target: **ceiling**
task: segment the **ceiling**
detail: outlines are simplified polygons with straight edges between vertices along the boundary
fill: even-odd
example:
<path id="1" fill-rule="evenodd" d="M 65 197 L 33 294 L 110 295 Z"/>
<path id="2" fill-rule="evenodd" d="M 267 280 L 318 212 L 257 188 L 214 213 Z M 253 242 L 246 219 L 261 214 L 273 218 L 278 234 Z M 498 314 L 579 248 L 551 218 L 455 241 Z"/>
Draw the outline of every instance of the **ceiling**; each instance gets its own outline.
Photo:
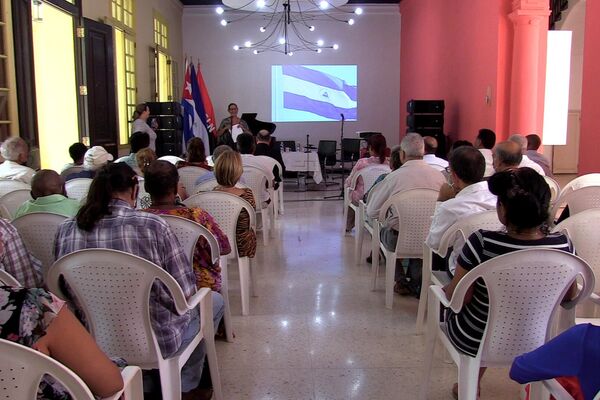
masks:
<path id="1" fill-rule="evenodd" d="M 347 4 L 398 4 L 401 0 L 349 0 Z M 219 0 L 180 0 L 183 5 L 219 5 L 223 3 Z"/>

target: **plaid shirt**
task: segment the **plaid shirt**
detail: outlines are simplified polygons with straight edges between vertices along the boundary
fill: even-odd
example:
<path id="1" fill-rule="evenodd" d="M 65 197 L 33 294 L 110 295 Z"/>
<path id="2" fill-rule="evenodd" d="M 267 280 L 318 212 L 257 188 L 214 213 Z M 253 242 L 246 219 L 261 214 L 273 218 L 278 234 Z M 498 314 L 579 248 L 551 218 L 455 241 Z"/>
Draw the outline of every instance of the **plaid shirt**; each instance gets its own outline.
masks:
<path id="1" fill-rule="evenodd" d="M 31 255 L 26 248 L 16 228 L 7 221 L 0 218 L 0 269 L 4 270 L 14 277 L 23 287 L 32 288 L 43 286 L 42 266 L 41 262 Z"/>
<path id="2" fill-rule="evenodd" d="M 133 209 L 127 202 L 113 199 L 110 205 L 111 214 L 98 221 L 90 233 L 79 229 L 75 218 L 70 218 L 61 224 L 58 230 L 55 243 L 55 259 L 78 250 L 92 248 L 103 248 L 124 251 L 138 256 L 156 264 L 171 274 L 181 287 L 187 299 L 196 292 L 195 276 L 183 249 L 167 223 L 158 216 Z M 182 337 L 191 319 L 189 312 L 181 316 L 177 315 L 171 296 L 162 283 L 155 283 L 152 289 L 150 300 L 150 314 L 155 334 L 163 356 L 168 357 L 175 353 L 181 345 Z"/>

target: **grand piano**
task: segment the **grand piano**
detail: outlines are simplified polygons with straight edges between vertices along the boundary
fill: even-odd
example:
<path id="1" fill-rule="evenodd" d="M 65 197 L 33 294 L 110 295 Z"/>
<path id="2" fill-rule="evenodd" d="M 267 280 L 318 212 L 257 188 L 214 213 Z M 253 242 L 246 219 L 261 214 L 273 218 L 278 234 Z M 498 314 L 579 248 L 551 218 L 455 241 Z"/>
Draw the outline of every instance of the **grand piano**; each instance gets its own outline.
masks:
<path id="1" fill-rule="evenodd" d="M 266 122 L 256 119 L 258 113 L 243 113 L 241 117 L 247 123 L 250 130 L 255 137 L 260 130 L 264 129 L 268 130 L 272 135 L 276 128 L 276 124 L 270 122 Z"/>

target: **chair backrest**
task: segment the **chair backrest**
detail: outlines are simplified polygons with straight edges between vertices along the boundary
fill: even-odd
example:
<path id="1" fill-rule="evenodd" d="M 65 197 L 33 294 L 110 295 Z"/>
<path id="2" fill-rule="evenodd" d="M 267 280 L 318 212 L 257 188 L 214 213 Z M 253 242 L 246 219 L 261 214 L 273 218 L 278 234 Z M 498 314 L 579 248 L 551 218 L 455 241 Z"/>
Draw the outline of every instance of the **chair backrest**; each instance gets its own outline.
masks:
<path id="1" fill-rule="evenodd" d="M 569 302 L 569 306 L 573 306 L 590 295 L 594 285 L 594 274 L 585 261 L 577 256 L 560 250 L 544 248 L 534 248 L 513 252 L 493 258 L 481 264 L 466 274 L 457 285 L 449 306 L 456 313 L 462 309 L 465 297 L 471 285 L 479 278 L 484 280 L 488 291 L 489 303 L 488 319 L 478 354 L 482 361 L 482 366 L 503 366 L 510 365 L 516 356 L 533 350 L 544 344 L 549 337 L 551 322 L 562 300 L 577 277 L 581 276 L 582 288 L 576 298 Z"/>
<path id="2" fill-rule="evenodd" d="M 422 258 L 423 254 L 423 244 L 429 231 L 431 223 L 431 218 L 435 210 L 435 206 L 439 191 L 427 188 L 416 188 L 397 193 L 387 200 L 382 207 L 378 219 L 381 221 L 385 221 L 386 212 L 391 208 L 393 214 L 399 218 L 399 234 L 396 246 L 396 253 L 397 257 L 411 258 Z"/>
<path id="3" fill-rule="evenodd" d="M 600 173 L 589 173 L 591 174 L 586 174 L 578 177 L 574 179 L 568 183 L 563 187 L 561 191 L 561 195 L 566 192 L 575 190 L 580 189 L 587 186 L 600 186 Z"/>
<path id="4" fill-rule="evenodd" d="M 335 140 L 320 140 L 318 144 L 318 148 L 317 152 L 320 160 L 325 165 L 331 166 L 336 164 L 337 155 L 336 151 L 337 143 Z"/>
<path id="5" fill-rule="evenodd" d="M 139 189 L 137 199 L 137 203 L 136 208 L 139 209 L 143 208 L 141 203 L 143 198 L 149 196 L 145 189 L 145 182 L 143 177 L 137 177 L 138 181 L 138 185 Z"/>
<path id="6" fill-rule="evenodd" d="M 158 160 L 161 160 L 169 162 L 174 165 L 175 165 L 180 161 L 185 161 L 185 160 L 179 157 L 171 155 L 166 155 L 158 158 Z"/>
<path id="7" fill-rule="evenodd" d="M 178 310 L 185 310 L 186 299 L 179 285 L 170 274 L 152 262 L 125 252 L 108 249 L 86 249 L 71 253 L 62 257 L 53 264 L 48 273 L 47 284 L 50 290 L 65 299 L 58 281 L 63 276 L 85 316 L 92 335 L 101 349 L 110 357 L 122 357 L 131 364 L 146 368 L 155 365 L 161 354 L 151 323 L 149 304 L 152 286 L 156 280 L 161 281 L 170 293 Z"/>
<path id="8" fill-rule="evenodd" d="M 81 201 L 85 199 L 89 190 L 89 188 L 93 180 L 89 178 L 77 178 L 68 181 L 65 183 L 65 187 L 68 197 Z"/>
<path id="9" fill-rule="evenodd" d="M 201 192 L 212 191 L 218 184 L 217 180 L 215 179 L 211 179 L 206 181 L 205 181 L 197 185 L 196 185 L 194 189 L 195 193 Z M 192 193 L 187 193 L 190 194 Z"/>
<path id="10" fill-rule="evenodd" d="M 210 246 L 212 263 L 216 263 L 218 260 L 220 255 L 220 251 L 218 243 L 215 237 L 207 228 L 196 222 L 182 217 L 171 215 L 160 215 L 169 225 L 188 255 L 188 259 L 192 262 L 194 253 L 198 239 L 201 237 L 205 238 Z"/>
<path id="11" fill-rule="evenodd" d="M 551 197 L 550 201 L 551 205 L 556 201 L 561 191 L 560 186 L 556 180 L 549 176 L 545 175 L 544 174 L 544 178 L 550 189 L 551 193 Z"/>
<path id="12" fill-rule="evenodd" d="M 200 207 L 209 213 L 217 222 L 222 231 L 227 235 L 232 251 L 229 255 L 230 258 L 237 257 L 236 232 L 237 221 L 241 211 L 245 209 L 248 213 L 250 217 L 250 226 L 256 230 L 256 213 L 252 206 L 245 200 L 238 196 L 228 193 L 217 191 L 199 193 L 192 196 L 185 200 L 184 204 L 189 207 Z"/>
<path id="13" fill-rule="evenodd" d="M 559 224 L 553 228 L 553 232 L 562 232 L 567 234 L 573 243 L 578 255 L 588 263 L 596 276 L 600 277 L 600 234 L 597 229 L 600 225 L 600 207 L 583 211 L 564 220 Z M 600 280 L 596 282 L 595 292 L 600 294 Z"/>
<path id="14" fill-rule="evenodd" d="M 433 249 L 440 257 L 445 257 L 449 248 L 454 247 L 455 251 L 459 251 L 466 242 L 469 236 L 477 230 L 480 229 L 495 231 L 502 229 L 503 226 L 498 217 L 496 209 L 477 213 L 472 215 L 462 217 L 456 222 L 445 232 L 440 240 L 440 244 L 438 249 Z"/>
<path id="15" fill-rule="evenodd" d="M 13 219 L 18 209 L 22 204 L 31 199 L 31 189 L 18 189 L 5 194 L 0 199 L 0 216 L 6 219 L 11 220 Z"/>
<path id="16" fill-rule="evenodd" d="M 5 195 L 6 194 L 15 190 L 24 189 L 31 190 L 31 189 L 30 185 L 23 182 L 9 179 L 0 179 L 0 197 Z"/>
<path id="17" fill-rule="evenodd" d="M 209 173 L 209 171 L 205 169 L 200 167 L 191 166 L 187 166 L 178 169 L 178 173 L 180 178 L 181 183 L 183 184 L 188 192 L 189 193 L 193 192 L 195 185 L 196 180 L 201 176 L 205 174 Z"/>
<path id="18" fill-rule="evenodd" d="M 359 177 L 361 177 L 363 181 L 363 186 L 365 191 L 371 188 L 373 184 L 378 177 L 383 174 L 391 172 L 389 165 L 385 164 L 377 164 L 368 166 L 362 169 L 355 174 L 350 184 L 350 188 L 353 189 L 355 188 Z"/>
<path id="19" fill-rule="evenodd" d="M 552 219 L 556 217 L 559 209 L 567 204 L 569 208 L 569 215 L 574 215 L 584 210 L 600 207 L 600 186 L 586 186 L 581 188 L 564 192 L 559 197 L 550 212 L 550 218 Z"/>
<path id="20" fill-rule="evenodd" d="M 6 271 L 2 269 L 0 269 L 0 285 L 13 286 L 19 287 L 22 286 L 13 276 Z"/>
<path id="21" fill-rule="evenodd" d="M 342 141 L 342 161 L 357 161 L 360 157 L 360 148 L 362 139 L 358 138 L 344 138 Z"/>
<path id="22" fill-rule="evenodd" d="M 115 163 L 124 162 L 128 160 L 129 158 L 129 156 L 125 156 L 118 158 L 114 161 Z"/>
<path id="23" fill-rule="evenodd" d="M 265 197 L 265 190 L 267 190 L 271 196 L 272 200 L 272 186 L 265 172 L 260 168 L 244 165 L 242 177 L 245 185 L 251 189 L 253 194 L 257 210 L 260 210 L 263 202 L 269 199 Z"/>
<path id="24" fill-rule="evenodd" d="M 0 339 L 0 390 L 3 398 L 15 400 L 29 400 L 37 398 L 37 394 L 40 382 L 46 373 L 54 378 L 71 394 L 74 399 L 93 400 L 93 395 L 81 378 L 62 364 L 38 351 L 4 339 Z"/>
<path id="25" fill-rule="evenodd" d="M 53 253 L 56 233 L 59 225 L 68 218 L 58 214 L 43 212 L 36 212 L 24 215 L 12 221 L 13 226 L 17 229 L 26 247 L 33 256 L 42 262 L 43 270 L 43 277 L 47 275 L 48 270 L 54 261 L 54 255 Z"/>

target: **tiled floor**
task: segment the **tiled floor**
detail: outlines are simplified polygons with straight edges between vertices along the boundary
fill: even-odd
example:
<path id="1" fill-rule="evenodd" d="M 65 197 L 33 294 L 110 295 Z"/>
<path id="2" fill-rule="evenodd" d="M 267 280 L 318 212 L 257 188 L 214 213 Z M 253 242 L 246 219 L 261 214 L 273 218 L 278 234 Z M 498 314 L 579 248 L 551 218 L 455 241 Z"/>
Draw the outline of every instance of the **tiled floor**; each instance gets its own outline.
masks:
<path id="1" fill-rule="evenodd" d="M 236 339 L 234 343 L 218 342 L 217 347 L 225 398 L 229 400 L 246 399 L 266 400 L 275 399 L 416 399 L 421 384 L 424 338 L 414 334 L 417 299 L 396 296 L 393 311 L 384 307 L 383 280 L 377 292 L 370 291 L 370 268 L 365 262 L 356 265 L 353 255 L 353 237 L 342 235 L 342 201 L 296 201 L 308 199 L 319 199 L 336 191 L 295 193 L 286 191 L 285 214 L 277 223 L 277 236 L 266 249 L 260 239 L 255 269 L 258 283 L 258 297 L 251 298 L 250 316 L 242 317 L 236 265 L 230 265 L 230 295 Z M 509 379 L 506 369 L 488 371 L 482 384 L 481 399 L 518 399 L 520 387 Z M 456 367 L 443 361 L 438 354 L 430 386 L 430 399 L 451 399 L 451 386 L 456 380 Z"/>

